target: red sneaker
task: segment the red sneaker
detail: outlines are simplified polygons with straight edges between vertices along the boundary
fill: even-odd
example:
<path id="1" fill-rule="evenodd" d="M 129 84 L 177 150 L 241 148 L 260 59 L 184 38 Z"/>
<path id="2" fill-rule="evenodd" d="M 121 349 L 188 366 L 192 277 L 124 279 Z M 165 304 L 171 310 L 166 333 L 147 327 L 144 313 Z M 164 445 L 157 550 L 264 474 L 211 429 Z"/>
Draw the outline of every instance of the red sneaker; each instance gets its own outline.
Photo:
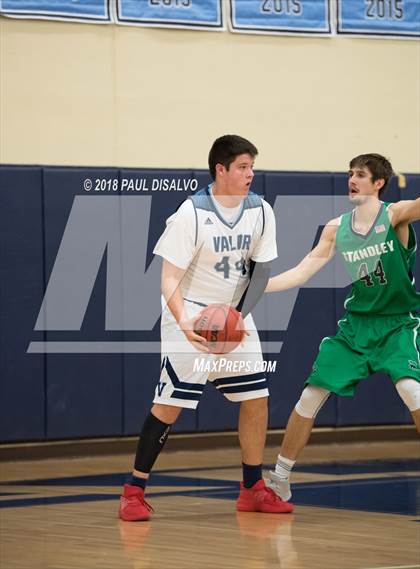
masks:
<path id="1" fill-rule="evenodd" d="M 236 503 L 238 511 L 270 513 L 288 513 L 292 512 L 294 508 L 293 504 L 284 501 L 271 489 L 266 487 L 264 480 L 262 478 L 250 488 L 245 488 L 242 481 L 240 485 L 240 493 Z"/>
<path id="2" fill-rule="evenodd" d="M 125 484 L 123 494 L 120 498 L 119 517 L 125 521 L 146 521 L 150 519 L 153 508 L 144 500 L 144 489 L 133 485 Z"/>

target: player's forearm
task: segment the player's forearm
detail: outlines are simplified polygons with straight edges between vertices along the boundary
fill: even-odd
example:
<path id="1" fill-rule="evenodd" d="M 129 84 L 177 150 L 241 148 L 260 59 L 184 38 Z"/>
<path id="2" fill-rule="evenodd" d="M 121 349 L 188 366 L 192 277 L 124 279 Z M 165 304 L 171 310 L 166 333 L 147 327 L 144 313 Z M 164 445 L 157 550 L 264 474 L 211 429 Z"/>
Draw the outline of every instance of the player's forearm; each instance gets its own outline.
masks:
<path id="1" fill-rule="evenodd" d="M 279 274 L 269 279 L 265 292 L 276 292 L 281 291 L 300 286 L 306 281 L 302 272 L 298 270 L 298 267 L 294 267 L 294 268 Z"/>
<path id="2" fill-rule="evenodd" d="M 166 301 L 168 307 L 171 312 L 178 323 L 187 319 L 185 311 L 185 307 L 184 300 L 182 294 L 179 280 L 175 278 L 167 278 L 162 280 L 162 293 Z"/>
<path id="3" fill-rule="evenodd" d="M 327 225 L 324 229 L 318 244 L 307 256 L 302 259 L 300 263 L 291 269 L 273 277 L 269 281 L 266 292 L 272 292 L 281 291 L 303 285 L 321 269 L 333 256 L 335 252 L 335 240 L 336 226 Z"/>

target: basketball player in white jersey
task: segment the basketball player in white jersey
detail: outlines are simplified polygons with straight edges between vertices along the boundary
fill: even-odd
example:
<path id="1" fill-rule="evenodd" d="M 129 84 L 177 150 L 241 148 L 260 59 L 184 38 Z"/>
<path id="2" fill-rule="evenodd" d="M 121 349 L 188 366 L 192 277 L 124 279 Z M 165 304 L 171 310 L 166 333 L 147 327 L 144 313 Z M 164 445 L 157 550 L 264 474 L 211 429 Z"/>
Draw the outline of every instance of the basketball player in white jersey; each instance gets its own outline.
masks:
<path id="1" fill-rule="evenodd" d="M 259 196 L 249 192 L 254 175 L 253 168 L 257 150 L 252 143 L 237 135 L 225 135 L 215 141 L 209 153 L 209 169 L 214 182 L 185 201 L 167 221 L 167 225 L 153 252 L 163 257 L 162 274 L 163 307 L 161 325 L 162 356 L 161 375 L 156 390 L 152 408 L 143 425 L 138 444 L 132 475 L 121 496 L 119 515 L 125 521 L 149 520 L 152 509 L 144 498 L 145 487 L 151 470 L 168 436 L 170 430 L 183 408 L 196 409 L 207 380 L 211 382 L 228 400 L 240 403 L 238 432 L 242 454 L 243 480 L 237 502 L 237 510 L 273 513 L 285 513 L 293 510 L 293 505 L 282 501 L 274 492 L 266 487 L 262 477 L 262 461 L 268 417 L 267 403 L 268 391 L 265 373 L 257 370 L 262 368 L 261 344 L 250 311 L 263 293 L 269 277 L 269 263 L 277 257 L 274 215 L 271 206 Z M 242 311 L 247 331 L 240 346 L 228 354 L 221 356 L 210 354 L 204 338 L 194 332 L 194 324 L 204 306 L 215 303 L 227 304 Z M 209 364 L 218 362 L 222 356 L 227 362 L 223 368 Z"/>

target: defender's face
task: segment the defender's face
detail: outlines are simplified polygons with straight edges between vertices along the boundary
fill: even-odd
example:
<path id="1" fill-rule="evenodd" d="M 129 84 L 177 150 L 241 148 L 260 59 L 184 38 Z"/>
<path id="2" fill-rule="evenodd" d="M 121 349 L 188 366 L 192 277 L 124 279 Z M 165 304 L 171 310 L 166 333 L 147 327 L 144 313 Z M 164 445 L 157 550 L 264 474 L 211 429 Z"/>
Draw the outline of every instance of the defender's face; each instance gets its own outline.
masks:
<path id="1" fill-rule="evenodd" d="M 253 166 L 254 168 L 254 158 L 247 154 L 243 154 L 236 157 L 234 161 L 230 165 L 228 170 L 223 165 L 219 164 L 217 166 L 218 181 L 222 182 L 226 195 L 247 196 L 254 176 Z"/>
<path id="2" fill-rule="evenodd" d="M 348 178 L 349 200 L 356 205 L 360 205 L 367 202 L 369 199 L 378 198 L 380 188 L 383 186 L 384 180 L 380 179 L 372 183 L 372 175 L 367 167 L 349 169 Z"/>

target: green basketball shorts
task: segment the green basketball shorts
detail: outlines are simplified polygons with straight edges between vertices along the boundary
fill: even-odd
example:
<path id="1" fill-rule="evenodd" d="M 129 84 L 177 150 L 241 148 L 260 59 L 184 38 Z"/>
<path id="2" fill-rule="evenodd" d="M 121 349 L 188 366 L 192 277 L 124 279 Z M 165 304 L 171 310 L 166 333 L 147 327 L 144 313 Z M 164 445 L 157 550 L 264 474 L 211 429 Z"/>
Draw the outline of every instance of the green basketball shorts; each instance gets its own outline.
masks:
<path id="1" fill-rule="evenodd" d="M 378 372 L 387 373 L 395 384 L 400 379 L 406 377 L 412 378 L 420 382 L 420 318 L 416 315 L 410 314 L 387 316 L 347 313 L 338 324 L 338 331 L 335 336 L 324 338 L 320 345 L 319 352 L 310 375 L 305 384 L 317 385 L 341 396 L 352 396 L 358 383 L 372 374 Z"/>

